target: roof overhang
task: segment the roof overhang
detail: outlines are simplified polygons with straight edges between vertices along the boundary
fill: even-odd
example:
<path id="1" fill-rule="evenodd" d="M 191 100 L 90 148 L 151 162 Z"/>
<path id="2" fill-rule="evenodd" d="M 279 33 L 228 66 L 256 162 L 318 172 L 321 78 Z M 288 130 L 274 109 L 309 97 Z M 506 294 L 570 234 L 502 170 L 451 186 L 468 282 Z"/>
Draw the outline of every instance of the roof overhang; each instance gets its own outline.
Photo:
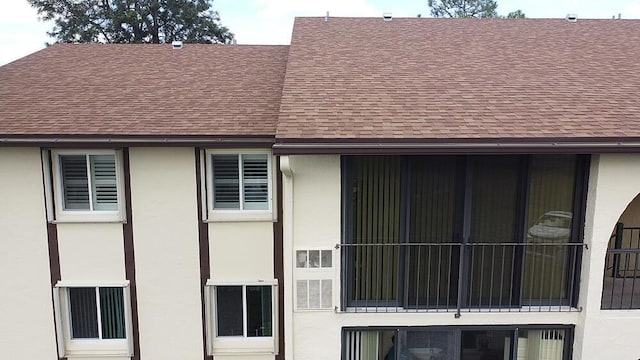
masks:
<path id="1" fill-rule="evenodd" d="M 84 147 L 88 148 L 107 147 L 144 146 L 182 147 L 186 146 L 230 148 L 242 148 L 271 147 L 274 142 L 274 136 L 187 136 L 165 136 L 161 135 L 147 136 L 138 136 L 134 135 L 120 136 L 68 135 L 0 135 L 0 146 L 19 146 L 60 147 L 73 148 Z"/>
<path id="2" fill-rule="evenodd" d="M 277 139 L 273 147 L 274 154 L 283 155 L 310 154 L 456 154 L 537 153 L 613 153 L 640 152 L 640 138 L 618 139 L 577 139 L 444 139 L 431 140 L 409 139 L 343 139 L 305 140 Z"/>

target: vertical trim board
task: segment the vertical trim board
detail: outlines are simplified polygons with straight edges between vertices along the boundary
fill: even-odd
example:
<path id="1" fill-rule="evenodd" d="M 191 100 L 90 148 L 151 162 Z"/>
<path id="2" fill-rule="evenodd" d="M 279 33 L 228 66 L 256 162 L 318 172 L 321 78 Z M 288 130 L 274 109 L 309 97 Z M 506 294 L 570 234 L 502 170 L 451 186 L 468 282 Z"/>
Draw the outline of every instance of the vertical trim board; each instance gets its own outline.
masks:
<path id="1" fill-rule="evenodd" d="M 123 232 L 125 259 L 125 272 L 127 280 L 129 280 L 133 333 L 131 335 L 133 338 L 133 354 L 130 359 L 137 360 L 141 359 L 140 352 L 139 325 L 138 316 L 135 259 L 133 232 L 131 192 L 129 149 L 125 147 L 122 152 L 123 158 L 124 180 L 124 197 L 125 203 L 126 221 L 123 225 Z"/>
<path id="2" fill-rule="evenodd" d="M 285 294 L 283 240 L 283 194 L 282 173 L 280 167 L 280 157 L 276 158 L 276 171 L 275 175 L 276 187 L 277 221 L 273 223 L 274 259 L 274 276 L 278 282 L 277 290 L 278 292 L 277 311 L 278 335 L 278 355 L 276 355 L 276 360 L 285 360 L 285 323 L 284 319 L 285 305 Z"/>
<path id="3" fill-rule="evenodd" d="M 205 215 L 208 211 L 203 200 L 203 170 L 201 155 L 203 154 L 199 148 L 195 148 L 196 191 L 198 214 L 198 235 L 199 245 L 200 279 L 201 302 L 202 320 L 204 360 L 213 360 L 213 356 L 208 355 L 207 338 L 207 324 L 206 309 L 207 303 L 205 299 L 207 289 L 206 285 L 207 281 L 210 277 L 210 261 L 208 224 L 202 219 L 206 219 Z"/>

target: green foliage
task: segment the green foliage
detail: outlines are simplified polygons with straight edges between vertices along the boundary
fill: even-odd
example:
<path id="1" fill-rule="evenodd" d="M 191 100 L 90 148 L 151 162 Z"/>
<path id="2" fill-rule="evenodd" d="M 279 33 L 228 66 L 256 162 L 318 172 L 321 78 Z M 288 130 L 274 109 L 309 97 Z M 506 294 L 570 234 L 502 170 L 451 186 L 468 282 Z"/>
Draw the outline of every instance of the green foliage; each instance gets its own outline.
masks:
<path id="1" fill-rule="evenodd" d="M 516 18 L 525 18 L 525 14 L 520 10 L 516 10 L 509 13 L 508 14 L 506 17 L 507 18 L 515 19 Z"/>
<path id="2" fill-rule="evenodd" d="M 428 5 L 431 9 L 431 16 L 438 18 L 442 17 L 459 18 L 505 18 L 504 16 L 499 16 L 497 12 L 498 5 L 496 0 L 428 0 Z M 506 18 L 525 18 L 525 15 L 520 9 L 509 13 Z"/>
<path id="3" fill-rule="evenodd" d="M 471 17 L 480 18 L 490 18 L 497 17 L 497 2 L 494 0 L 428 0 L 428 4 L 431 9 L 431 15 L 434 17 L 467 18 Z"/>
<path id="4" fill-rule="evenodd" d="M 28 0 L 31 5 L 35 7 L 44 20 L 53 20 L 54 26 L 48 34 L 60 42 L 137 43 L 153 43 L 170 42 L 178 40 L 190 43 L 229 43 L 233 38 L 233 34 L 225 27 L 220 24 L 218 13 L 211 8 L 211 0 Z"/>

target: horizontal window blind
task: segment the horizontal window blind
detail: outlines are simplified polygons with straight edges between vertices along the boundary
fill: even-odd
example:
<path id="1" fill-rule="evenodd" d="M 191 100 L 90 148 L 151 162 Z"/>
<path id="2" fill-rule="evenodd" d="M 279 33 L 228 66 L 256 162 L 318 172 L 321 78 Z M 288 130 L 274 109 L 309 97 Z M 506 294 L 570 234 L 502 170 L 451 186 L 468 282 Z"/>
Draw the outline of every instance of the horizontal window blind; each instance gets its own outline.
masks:
<path id="1" fill-rule="evenodd" d="M 83 155 L 60 155 L 60 160 L 63 201 L 64 210 L 90 210 L 90 199 L 88 183 L 86 157 Z"/>
<path id="2" fill-rule="evenodd" d="M 213 205 L 214 209 L 240 209 L 240 187 L 239 170 L 238 155 L 212 155 L 213 185 Z"/>
<path id="3" fill-rule="evenodd" d="M 246 154 L 242 155 L 243 177 L 243 183 L 244 199 L 243 208 L 247 210 L 268 210 L 268 169 L 267 165 L 268 161 L 266 154 Z"/>
<path id="4" fill-rule="evenodd" d="M 118 205 L 117 184 L 115 160 L 115 155 L 90 155 L 90 161 L 91 179 L 93 194 L 93 210 L 117 210 Z"/>

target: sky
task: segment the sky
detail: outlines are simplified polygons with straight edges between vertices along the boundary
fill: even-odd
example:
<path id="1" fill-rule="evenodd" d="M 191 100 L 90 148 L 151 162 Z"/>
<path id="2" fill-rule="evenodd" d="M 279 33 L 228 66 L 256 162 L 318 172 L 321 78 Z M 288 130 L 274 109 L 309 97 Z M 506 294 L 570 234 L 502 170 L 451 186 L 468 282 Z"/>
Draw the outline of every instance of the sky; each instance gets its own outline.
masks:
<path id="1" fill-rule="evenodd" d="M 390 13 L 395 17 L 414 17 L 420 14 L 425 17 L 430 16 L 426 0 L 233 0 L 213 0 L 213 8 L 218 11 L 223 25 L 227 27 L 235 34 L 238 44 L 289 44 L 294 16 L 325 16 L 328 10 L 330 16 L 380 16 L 384 13 Z M 45 33 L 52 28 L 52 24 L 40 21 L 38 14 L 25 0 L 0 0 L 0 66 L 44 48 L 46 42 L 54 42 Z M 568 13 L 577 14 L 579 18 L 610 18 L 619 14 L 624 19 L 640 19 L 640 0 L 531 0 L 527 1 L 505 0 L 498 0 L 498 13 L 505 15 L 511 11 L 522 10 L 529 18 L 564 18 Z"/>

